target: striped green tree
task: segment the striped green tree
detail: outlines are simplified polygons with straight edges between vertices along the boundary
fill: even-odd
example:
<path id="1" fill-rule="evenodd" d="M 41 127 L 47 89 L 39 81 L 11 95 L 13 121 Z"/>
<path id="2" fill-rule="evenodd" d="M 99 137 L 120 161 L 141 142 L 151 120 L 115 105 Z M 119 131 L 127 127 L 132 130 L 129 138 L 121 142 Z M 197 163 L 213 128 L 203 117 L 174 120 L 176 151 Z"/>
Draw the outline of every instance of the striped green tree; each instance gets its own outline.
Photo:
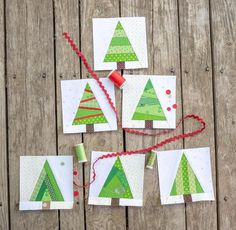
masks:
<path id="1" fill-rule="evenodd" d="M 93 125 L 95 124 L 108 123 L 108 122 L 102 110 L 101 109 L 99 104 L 89 84 L 87 83 L 81 100 L 74 119 L 72 125 L 81 125 L 85 124 L 86 126 L 87 132 L 91 132 L 94 130 Z"/>
<path id="2" fill-rule="evenodd" d="M 172 188 L 170 194 L 170 196 L 183 195 L 185 203 L 186 202 L 192 202 L 192 199 L 191 194 L 201 193 L 205 193 L 201 185 L 194 172 L 189 163 L 185 154 L 183 153 L 177 172 Z"/>
<path id="3" fill-rule="evenodd" d="M 153 120 L 164 121 L 166 120 L 166 117 L 163 111 L 163 110 L 152 83 L 150 79 L 149 79 L 144 89 L 144 91 L 138 103 L 135 111 L 132 117 L 132 120 L 145 120 L 145 128 L 153 128 Z"/>
<path id="4" fill-rule="evenodd" d="M 122 25 L 119 20 L 116 26 L 113 36 L 111 41 L 104 59 L 104 62 L 116 62 L 117 64 L 117 69 L 125 69 L 125 62 L 138 61 L 138 59 L 136 53 L 135 53 L 127 35 Z"/>
<path id="5" fill-rule="evenodd" d="M 112 198 L 112 205 L 118 205 L 119 203 L 119 199 L 121 198 L 128 199 L 132 199 L 133 197 L 131 190 L 124 171 L 121 161 L 119 157 L 118 156 L 105 182 L 99 194 L 99 197 L 108 198 Z"/>
<path id="6" fill-rule="evenodd" d="M 58 201 L 64 201 L 64 199 L 51 168 L 47 160 L 46 160 L 43 167 L 36 184 L 30 199 L 30 201 L 41 201 L 45 202 Z"/>

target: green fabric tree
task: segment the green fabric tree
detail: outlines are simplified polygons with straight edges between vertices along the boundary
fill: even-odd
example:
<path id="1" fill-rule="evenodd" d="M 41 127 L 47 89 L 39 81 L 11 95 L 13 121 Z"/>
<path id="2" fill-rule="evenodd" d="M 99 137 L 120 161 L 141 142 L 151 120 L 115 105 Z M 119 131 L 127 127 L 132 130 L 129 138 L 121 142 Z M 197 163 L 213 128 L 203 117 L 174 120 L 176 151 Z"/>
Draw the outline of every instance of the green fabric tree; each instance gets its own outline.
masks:
<path id="1" fill-rule="evenodd" d="M 122 25 L 120 22 L 118 22 L 115 29 L 114 33 L 107 52 L 104 59 L 104 62 L 117 62 L 117 68 L 120 69 L 124 69 L 125 67 L 125 62 L 132 61 L 138 61 L 137 55 L 134 51 L 132 46 Z"/>
<path id="2" fill-rule="evenodd" d="M 158 99 L 152 83 L 150 79 L 149 79 L 146 85 L 143 93 L 139 101 L 135 111 L 133 115 L 132 120 L 158 120 L 162 121 L 167 119 L 166 118 L 159 100 Z"/>
<path id="3" fill-rule="evenodd" d="M 98 102 L 95 97 L 95 96 L 90 87 L 88 83 L 87 83 L 81 100 L 75 117 L 72 124 L 73 125 L 91 124 L 108 123 L 106 117 L 105 117 L 103 112 L 100 107 Z"/>
<path id="4" fill-rule="evenodd" d="M 61 192 L 54 175 L 49 164 L 47 160 L 46 160 L 37 182 L 34 189 L 30 199 L 32 201 L 45 201 L 49 202 L 50 201 L 64 201 L 64 199 Z"/>
<path id="5" fill-rule="evenodd" d="M 171 196 L 182 195 L 187 196 L 185 195 L 191 196 L 191 194 L 202 193 L 204 193 L 204 191 L 194 172 L 191 167 L 189 163 L 185 154 L 183 153 L 177 172 L 172 188 L 170 194 Z"/>
<path id="6" fill-rule="evenodd" d="M 99 197 L 110 198 L 121 198 L 132 199 L 133 197 L 131 190 L 124 171 L 121 161 L 119 157 L 118 156 L 105 182 L 99 194 Z"/>

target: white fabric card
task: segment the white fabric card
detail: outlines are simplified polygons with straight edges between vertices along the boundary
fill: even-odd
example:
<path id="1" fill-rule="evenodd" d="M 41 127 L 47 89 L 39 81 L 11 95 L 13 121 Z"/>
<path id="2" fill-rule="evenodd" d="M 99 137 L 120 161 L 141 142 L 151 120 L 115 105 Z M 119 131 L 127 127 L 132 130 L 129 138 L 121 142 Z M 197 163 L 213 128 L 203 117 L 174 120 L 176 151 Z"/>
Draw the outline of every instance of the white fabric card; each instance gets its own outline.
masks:
<path id="1" fill-rule="evenodd" d="M 62 100 L 63 118 L 63 133 L 76 133 L 93 132 L 106 131 L 117 130 L 117 121 L 116 116 L 114 112 L 111 108 L 104 93 L 97 83 L 94 79 L 83 79 L 79 80 L 65 80 L 61 81 Z M 115 104 L 115 98 L 114 85 L 108 78 L 104 78 L 99 80 L 101 80 L 105 88 L 108 92 L 114 104 Z"/>
<path id="2" fill-rule="evenodd" d="M 73 196 L 73 160 L 72 156 L 20 156 L 20 199 L 19 208 L 20 210 L 63 209 L 69 209 L 73 208 L 74 199 Z"/>
<path id="3" fill-rule="evenodd" d="M 102 159 L 97 162 L 95 167 L 96 171 L 96 178 L 94 182 L 90 185 L 89 196 L 88 204 L 95 205 L 130 206 L 143 206 L 143 190 L 144 174 L 144 170 L 145 154 L 139 154 L 137 155 L 129 155 L 117 157 Z M 108 152 L 101 152 L 93 151 L 92 154 L 91 167 L 90 176 L 90 180 L 92 180 L 92 164 L 99 156 L 110 153 Z"/>
<path id="4" fill-rule="evenodd" d="M 123 94 L 122 117 L 122 128 L 147 128 L 174 129 L 176 126 L 176 76 L 144 75 L 124 75 L 125 80 L 126 78 L 126 83 L 123 88 Z"/>
<path id="5" fill-rule="evenodd" d="M 123 17 L 119 18 L 93 18 L 93 35 L 94 57 L 94 69 L 98 70 L 129 69 L 148 68 L 147 53 L 146 28 L 145 19 L 144 17 Z M 121 65 L 121 68 L 118 67 Z"/>
<path id="6" fill-rule="evenodd" d="M 157 151 L 158 166 L 161 201 L 162 204 L 168 204 L 183 203 L 207 200 L 214 200 L 214 195 L 212 177 L 211 169 L 210 152 L 210 148 L 195 148 L 191 149 L 185 149 L 166 151 Z"/>

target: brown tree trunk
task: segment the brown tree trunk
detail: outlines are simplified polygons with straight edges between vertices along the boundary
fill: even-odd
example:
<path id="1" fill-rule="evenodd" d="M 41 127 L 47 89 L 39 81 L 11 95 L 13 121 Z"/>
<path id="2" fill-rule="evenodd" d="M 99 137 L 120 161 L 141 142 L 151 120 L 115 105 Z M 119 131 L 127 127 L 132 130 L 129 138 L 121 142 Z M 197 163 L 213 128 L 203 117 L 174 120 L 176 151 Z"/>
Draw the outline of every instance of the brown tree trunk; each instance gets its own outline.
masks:
<path id="1" fill-rule="evenodd" d="M 192 202 L 192 198 L 190 194 L 188 195 L 183 195 L 184 201 L 186 203 L 191 203 Z"/>
<path id="2" fill-rule="evenodd" d="M 43 202 L 42 203 L 42 209 L 50 209 L 50 202 L 46 201 L 48 202 L 45 201 Z"/>
<path id="3" fill-rule="evenodd" d="M 153 121 L 151 120 L 146 120 L 145 123 L 145 128 L 150 129 L 154 128 L 153 127 Z"/>
<path id="4" fill-rule="evenodd" d="M 117 70 L 120 70 L 125 69 L 125 62 L 117 62 Z"/>
<path id="5" fill-rule="evenodd" d="M 86 124 L 86 132 L 94 132 L 94 124 Z"/>
<path id="6" fill-rule="evenodd" d="M 111 206 L 119 206 L 119 198 L 111 198 Z"/>

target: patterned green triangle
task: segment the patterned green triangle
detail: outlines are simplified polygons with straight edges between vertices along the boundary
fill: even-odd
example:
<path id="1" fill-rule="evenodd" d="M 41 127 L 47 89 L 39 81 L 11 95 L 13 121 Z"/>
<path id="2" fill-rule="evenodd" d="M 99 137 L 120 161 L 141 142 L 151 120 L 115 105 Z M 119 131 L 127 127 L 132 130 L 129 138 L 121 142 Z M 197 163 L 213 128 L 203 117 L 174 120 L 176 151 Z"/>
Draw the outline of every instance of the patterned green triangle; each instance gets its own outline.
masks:
<path id="1" fill-rule="evenodd" d="M 150 79 L 149 79 L 146 85 L 143 93 L 140 99 L 132 118 L 132 120 L 157 120 L 162 121 L 166 120 L 166 117 L 164 113 L 161 105 L 159 100 L 158 99 L 154 88 L 152 83 Z"/>
<path id="2" fill-rule="evenodd" d="M 194 172 L 191 167 L 189 163 L 185 154 L 183 153 L 177 172 L 171 191 L 170 195 L 172 196 L 179 195 L 189 195 L 199 193 L 204 193 L 204 191 Z"/>
<path id="3" fill-rule="evenodd" d="M 133 197 L 131 190 L 124 171 L 122 164 L 119 157 L 118 156 L 105 182 L 100 192 L 99 197 L 110 198 L 121 198 L 132 199 Z"/>
<path id="4" fill-rule="evenodd" d="M 108 122 L 95 96 L 88 83 L 87 83 L 81 100 L 74 119 L 72 125 L 92 124 L 107 123 L 109 123 Z"/>
<path id="5" fill-rule="evenodd" d="M 43 195 L 42 200 L 45 201 L 52 201 L 52 199 L 50 195 L 49 191 L 46 187 L 46 189 Z"/>
<path id="6" fill-rule="evenodd" d="M 47 160 L 46 160 L 35 187 L 31 196 L 30 201 L 64 201 L 64 199 L 58 185 L 50 166 Z"/>
<path id="7" fill-rule="evenodd" d="M 138 61 L 138 59 L 136 53 L 135 53 L 127 35 L 121 23 L 119 22 L 118 22 L 116 27 L 111 41 L 107 52 L 104 59 L 104 62 L 121 62 L 134 61 Z"/>

